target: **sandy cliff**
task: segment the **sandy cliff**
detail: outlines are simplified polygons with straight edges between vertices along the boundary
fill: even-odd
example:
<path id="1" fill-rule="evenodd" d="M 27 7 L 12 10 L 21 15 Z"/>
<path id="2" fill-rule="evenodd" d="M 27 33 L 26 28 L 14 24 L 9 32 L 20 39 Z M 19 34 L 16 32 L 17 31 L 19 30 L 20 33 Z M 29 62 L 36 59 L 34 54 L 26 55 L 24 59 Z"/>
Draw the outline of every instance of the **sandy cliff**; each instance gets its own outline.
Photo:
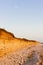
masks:
<path id="1" fill-rule="evenodd" d="M 0 65 L 43 65 L 43 44 L 39 44 L 41 43 L 33 40 L 29 40 L 22 38 L 17 38 L 12 34 L 14 33 L 12 33 L 0 28 Z"/>
<path id="2" fill-rule="evenodd" d="M 5 30 L 0 28 L 0 56 L 2 56 L 6 54 L 11 53 L 11 52 L 20 50 L 31 45 L 36 45 L 40 43 L 38 42 L 33 40 L 29 40 L 22 38 L 24 39 L 18 38 L 17 38 L 11 33 Z"/>

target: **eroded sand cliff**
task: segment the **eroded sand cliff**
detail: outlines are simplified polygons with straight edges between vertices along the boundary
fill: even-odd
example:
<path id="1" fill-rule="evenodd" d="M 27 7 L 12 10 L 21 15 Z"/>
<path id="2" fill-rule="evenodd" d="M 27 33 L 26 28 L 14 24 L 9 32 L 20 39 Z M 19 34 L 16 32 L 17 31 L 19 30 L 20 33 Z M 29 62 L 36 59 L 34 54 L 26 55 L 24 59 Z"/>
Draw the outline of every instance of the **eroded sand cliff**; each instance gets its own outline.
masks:
<path id="1" fill-rule="evenodd" d="M 33 40 L 28 40 L 23 38 L 16 38 L 13 34 L 5 30 L 0 28 L 0 65 L 38 65 L 43 62 L 43 58 L 40 57 L 40 55 L 43 57 L 43 53 L 42 53 L 43 47 L 42 47 L 43 45 L 36 41 Z M 40 58 L 41 58 L 41 59 Z M 29 59 L 30 59 L 30 60 Z M 29 63 L 28 63 L 29 62 Z"/>

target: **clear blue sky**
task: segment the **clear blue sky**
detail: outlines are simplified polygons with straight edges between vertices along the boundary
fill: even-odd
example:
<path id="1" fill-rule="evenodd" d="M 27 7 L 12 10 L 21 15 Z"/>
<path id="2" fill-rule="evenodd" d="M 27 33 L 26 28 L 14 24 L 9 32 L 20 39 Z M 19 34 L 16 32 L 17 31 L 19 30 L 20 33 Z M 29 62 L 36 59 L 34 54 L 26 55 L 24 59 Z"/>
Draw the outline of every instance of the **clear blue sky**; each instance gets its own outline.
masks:
<path id="1" fill-rule="evenodd" d="M 43 0 L 0 0 L 0 26 L 1 28 L 5 28 L 5 29 L 14 33 L 16 37 L 23 37 L 29 39 L 33 39 L 31 40 L 35 39 L 33 40 L 39 40 L 37 41 L 43 42 Z"/>

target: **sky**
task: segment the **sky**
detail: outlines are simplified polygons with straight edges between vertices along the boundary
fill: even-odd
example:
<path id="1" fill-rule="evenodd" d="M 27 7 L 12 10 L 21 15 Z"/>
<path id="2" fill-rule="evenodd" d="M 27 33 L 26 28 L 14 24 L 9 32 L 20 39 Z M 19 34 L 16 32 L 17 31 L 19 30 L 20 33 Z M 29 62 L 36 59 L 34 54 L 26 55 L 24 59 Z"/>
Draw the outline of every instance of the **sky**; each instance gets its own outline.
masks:
<path id="1" fill-rule="evenodd" d="M 43 0 L 0 0 L 0 28 L 3 28 L 11 32 L 17 37 L 25 38 L 33 40 L 37 40 L 38 41 L 43 42 Z"/>

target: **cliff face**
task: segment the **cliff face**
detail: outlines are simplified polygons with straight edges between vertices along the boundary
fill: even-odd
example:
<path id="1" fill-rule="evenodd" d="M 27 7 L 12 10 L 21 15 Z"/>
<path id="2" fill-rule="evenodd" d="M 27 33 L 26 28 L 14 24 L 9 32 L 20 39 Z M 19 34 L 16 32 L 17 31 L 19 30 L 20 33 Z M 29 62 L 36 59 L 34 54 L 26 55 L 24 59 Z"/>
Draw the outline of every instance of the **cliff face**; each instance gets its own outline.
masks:
<path id="1" fill-rule="evenodd" d="M 18 51 L 29 46 L 36 45 L 40 44 L 39 43 L 39 42 L 33 40 L 29 40 L 22 38 L 24 39 L 18 38 L 17 38 L 11 33 L 5 30 L 0 28 L 0 57 L 13 52 Z"/>
<path id="2" fill-rule="evenodd" d="M 5 30 L 0 28 L 0 39 L 8 39 L 6 40 L 10 39 L 8 40 L 15 38 L 15 36 L 11 33 Z"/>
<path id="3" fill-rule="evenodd" d="M 43 44 L 41 44 L 38 42 L 33 40 L 29 40 L 22 38 L 17 38 L 11 33 L 5 30 L 0 28 L 0 65 L 43 65 Z"/>

